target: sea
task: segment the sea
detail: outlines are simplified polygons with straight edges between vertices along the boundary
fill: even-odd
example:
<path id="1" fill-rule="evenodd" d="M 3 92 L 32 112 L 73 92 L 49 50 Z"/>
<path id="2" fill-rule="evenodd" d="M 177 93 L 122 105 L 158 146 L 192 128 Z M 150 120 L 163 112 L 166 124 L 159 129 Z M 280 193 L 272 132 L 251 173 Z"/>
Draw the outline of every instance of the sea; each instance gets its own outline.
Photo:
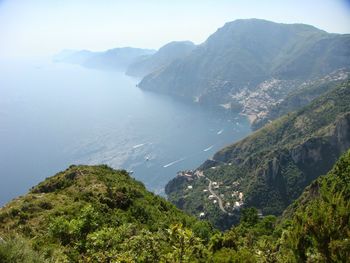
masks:
<path id="1" fill-rule="evenodd" d="M 172 98 L 167 96 L 141 90 L 137 87 L 138 79 L 132 78 L 120 72 L 89 69 L 74 65 L 52 62 L 50 58 L 30 59 L 0 60 L 0 207 L 17 196 L 25 194 L 32 187 L 47 177 L 51 176 L 67 168 L 72 164 L 87 164 L 91 165 L 106 164 L 117 169 L 124 169 L 132 173 L 133 177 L 143 182 L 147 189 L 164 196 L 164 186 L 181 170 L 194 169 L 223 147 L 233 143 L 252 132 L 247 118 L 236 113 L 226 114 Z"/>

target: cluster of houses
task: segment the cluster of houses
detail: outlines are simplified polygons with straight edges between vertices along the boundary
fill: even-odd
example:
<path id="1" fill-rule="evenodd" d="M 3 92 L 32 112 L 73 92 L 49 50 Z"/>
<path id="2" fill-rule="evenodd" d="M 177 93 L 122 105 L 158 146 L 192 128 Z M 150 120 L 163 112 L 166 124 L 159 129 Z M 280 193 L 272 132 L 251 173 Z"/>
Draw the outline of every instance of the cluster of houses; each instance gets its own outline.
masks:
<path id="1" fill-rule="evenodd" d="M 204 175 L 203 171 L 199 170 L 186 170 L 182 171 L 179 171 L 177 174 L 177 176 L 181 177 L 185 177 L 189 179 L 193 179 L 203 177 Z"/>
<path id="2" fill-rule="evenodd" d="M 236 201 L 234 201 L 232 205 L 230 202 L 226 202 L 225 204 L 225 208 L 228 209 L 232 208 L 234 210 L 239 210 L 244 203 L 243 200 L 243 193 L 238 191 L 233 191 L 231 195 Z M 215 204 L 217 203 L 216 196 L 215 196 L 212 194 L 208 196 L 209 201 L 210 200 L 213 200 L 214 205 Z M 213 187 L 214 189 L 218 189 L 222 183 L 214 182 L 212 182 Z M 238 187 L 240 182 L 236 181 L 232 183 L 233 188 L 234 187 Z M 220 194 L 220 197 L 223 198 L 225 197 L 224 194 Z M 207 188 L 202 191 L 204 192 L 208 192 Z M 226 186 L 227 189 L 231 187 L 227 186 Z"/>
<path id="3" fill-rule="evenodd" d="M 235 201 L 233 205 L 233 209 L 236 210 L 240 209 L 240 207 L 244 204 L 243 201 L 243 193 L 238 191 L 233 191 L 233 194 L 232 192 L 231 197 L 235 198 L 238 201 Z M 239 187 L 240 183 L 238 181 L 234 181 L 232 184 L 233 187 L 235 188 Z"/>
<path id="4" fill-rule="evenodd" d="M 232 205 L 230 202 L 225 202 L 224 206 L 226 209 L 239 210 L 244 203 L 243 202 L 243 193 L 238 191 L 233 191 L 231 195 L 231 197 L 235 200 Z M 181 171 L 176 175 L 180 176 L 185 177 L 190 181 L 204 176 L 203 171 L 199 170 L 184 170 L 186 171 Z M 215 194 L 210 194 L 208 197 L 209 200 L 212 200 L 213 204 L 217 204 L 218 202 L 217 198 L 223 199 L 225 196 L 222 192 L 219 196 L 218 198 Z M 219 189 L 220 187 L 223 183 L 221 182 L 217 182 L 213 181 L 211 184 L 213 189 Z M 238 181 L 236 181 L 232 183 L 232 188 L 236 189 L 240 185 Z M 200 212 L 199 216 L 200 218 L 204 218 L 205 217 L 205 213 L 204 212 Z M 191 191 L 194 187 L 191 185 L 187 185 L 187 190 Z M 210 191 L 207 189 L 203 189 L 204 194 Z M 226 186 L 226 190 L 227 189 L 231 188 L 231 186 Z"/>

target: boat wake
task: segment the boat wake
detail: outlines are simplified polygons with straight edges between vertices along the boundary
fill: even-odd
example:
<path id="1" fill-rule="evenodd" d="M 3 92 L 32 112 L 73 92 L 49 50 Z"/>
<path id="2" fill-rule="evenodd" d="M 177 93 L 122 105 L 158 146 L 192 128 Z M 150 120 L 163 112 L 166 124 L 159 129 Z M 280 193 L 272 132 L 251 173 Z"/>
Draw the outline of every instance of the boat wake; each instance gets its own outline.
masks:
<path id="1" fill-rule="evenodd" d="M 145 145 L 147 143 L 142 143 L 144 144 L 139 144 L 132 147 L 134 149 L 136 149 Z"/>
<path id="2" fill-rule="evenodd" d="M 166 168 L 175 164 L 184 160 L 186 159 L 184 158 L 180 158 L 182 159 L 179 159 L 170 163 L 167 164 L 162 167 L 165 168 Z"/>
<path id="3" fill-rule="evenodd" d="M 203 150 L 205 152 L 209 151 L 210 150 L 215 146 L 213 145 L 211 145 L 211 146 Z"/>

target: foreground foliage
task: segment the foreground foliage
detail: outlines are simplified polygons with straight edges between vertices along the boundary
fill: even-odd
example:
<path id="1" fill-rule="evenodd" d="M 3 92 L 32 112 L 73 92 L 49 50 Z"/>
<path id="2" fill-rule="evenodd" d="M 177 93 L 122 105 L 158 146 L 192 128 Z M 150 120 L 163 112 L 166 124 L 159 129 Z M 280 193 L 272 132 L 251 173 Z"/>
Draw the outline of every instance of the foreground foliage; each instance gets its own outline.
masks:
<path id="1" fill-rule="evenodd" d="M 198 221 L 178 210 L 168 202 L 146 191 L 142 185 L 129 177 L 125 171 L 115 171 L 105 166 L 74 166 L 34 187 L 30 193 L 13 201 L 0 210 L 1 225 L 0 232 L 4 240 L 0 240 L 0 262 L 7 262 L 346 262 L 350 255 L 350 152 L 348 150 L 327 175 L 319 178 L 308 187 L 297 201 L 292 204 L 280 218 L 273 216 L 262 217 L 254 207 L 242 210 L 240 221 L 238 225 L 223 233 L 213 230 L 206 221 Z"/>
<path id="2" fill-rule="evenodd" d="M 125 171 L 116 171 L 104 165 L 100 166 L 72 166 L 68 169 L 46 180 L 35 187 L 26 196 L 17 198 L 1 209 L 0 216 L 0 232 L 7 247 L 12 241 L 14 236 L 18 234 L 26 239 L 34 250 L 39 252 L 47 259 L 53 258 L 59 262 L 129 262 L 133 260 L 140 262 L 170 261 L 175 258 L 201 261 L 205 255 L 202 248 L 209 239 L 213 230 L 209 223 L 199 221 L 185 214 L 164 199 L 147 191 L 143 185 L 130 177 Z"/>

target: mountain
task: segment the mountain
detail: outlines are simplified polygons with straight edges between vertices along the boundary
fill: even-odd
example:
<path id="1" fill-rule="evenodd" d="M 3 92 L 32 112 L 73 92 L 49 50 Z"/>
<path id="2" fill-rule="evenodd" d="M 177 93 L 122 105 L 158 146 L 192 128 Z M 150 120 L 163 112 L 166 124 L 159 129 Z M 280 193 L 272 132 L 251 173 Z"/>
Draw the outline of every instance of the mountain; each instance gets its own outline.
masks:
<path id="1" fill-rule="evenodd" d="M 153 54 L 156 50 L 143 49 L 127 47 L 122 48 L 116 48 L 101 52 L 94 52 L 86 50 L 78 51 L 65 50 L 58 54 L 54 57 L 54 61 L 58 62 L 62 62 L 76 64 L 84 66 L 84 67 L 102 69 L 109 69 L 114 70 L 125 71 L 128 66 L 141 57 Z"/>
<path id="2" fill-rule="evenodd" d="M 126 171 L 114 170 L 104 165 L 98 166 L 73 166 L 47 179 L 31 189 L 29 193 L 15 199 L 0 209 L 0 262 L 132 262 L 135 258 L 139 262 L 169 262 L 169 258 L 186 257 L 189 261 L 202 259 L 193 248 L 207 242 L 213 230 L 207 222 L 198 221 L 182 212 L 164 199 L 147 191 L 143 185 L 130 177 Z M 180 243 L 181 238 L 185 238 L 186 245 Z M 17 258 L 12 261 L 7 261 L 3 258 Z M 29 261 L 30 257 L 36 260 Z"/>
<path id="3" fill-rule="evenodd" d="M 348 262 L 350 257 L 349 241 L 350 235 L 349 221 L 350 213 L 350 151 L 347 151 L 337 162 L 330 172 L 314 181 L 292 205 L 288 207 L 283 217 L 279 218 L 272 216 L 259 217 L 257 210 L 253 208 L 243 210 L 240 224 L 221 235 L 216 235 L 211 239 L 212 255 L 212 262 Z"/>
<path id="4" fill-rule="evenodd" d="M 346 262 L 350 255 L 349 244 L 350 231 L 348 222 L 350 215 L 350 150 L 339 159 L 330 172 L 314 181 L 290 207 L 280 219 L 273 216 L 260 216 L 255 208 L 243 209 L 240 223 L 224 233 L 216 232 L 204 221 L 198 221 L 184 214 L 163 199 L 146 191 L 142 184 L 129 177 L 125 171 L 117 171 L 105 166 L 72 166 L 32 188 L 28 194 L 12 201 L 0 210 L 0 262 L 13 263 L 70 262 L 217 262 Z"/>
<path id="5" fill-rule="evenodd" d="M 167 66 L 144 77 L 139 84 L 139 88 L 167 94 L 190 101 L 213 107 L 217 107 L 239 111 L 251 116 L 253 121 L 256 115 L 263 110 L 266 106 L 284 99 L 290 93 L 306 81 L 313 80 L 339 69 L 350 67 L 350 34 L 331 34 L 309 25 L 299 24 L 282 24 L 256 19 L 246 19 L 227 23 L 213 34 L 202 44 L 198 46 L 187 56 L 172 62 Z M 255 100 L 258 98 L 265 98 L 262 100 Z M 249 97 L 249 101 L 244 100 Z"/>
<path id="6" fill-rule="evenodd" d="M 154 50 L 125 47 L 126 48 L 117 48 L 108 50 L 90 58 L 83 63 L 84 66 L 92 68 L 110 69 L 118 69 L 122 71 L 125 71 L 127 67 L 142 56 L 153 54 L 155 52 Z"/>
<path id="7" fill-rule="evenodd" d="M 53 62 L 62 62 L 66 63 L 77 64 L 82 65 L 86 61 L 92 57 L 100 53 L 98 52 L 94 52 L 86 50 L 74 51 L 76 50 L 63 50 L 54 56 L 53 60 L 55 61 Z"/>
<path id="8" fill-rule="evenodd" d="M 183 58 L 190 54 L 196 46 L 192 42 L 188 41 L 175 41 L 167 44 L 160 48 L 157 52 L 152 55 L 142 57 L 137 61 L 131 64 L 128 68 L 126 72 L 127 75 L 139 77 L 143 77 L 155 71 L 157 71 L 166 66 L 172 62 L 177 59 Z"/>
<path id="9" fill-rule="evenodd" d="M 207 161 L 194 171 L 180 172 L 177 177 L 168 183 L 165 189 L 169 200 L 182 209 L 194 215 L 204 214 L 217 228 L 226 229 L 238 222 L 239 210 L 243 207 L 256 207 L 264 215 L 272 214 L 277 215 L 281 214 L 286 207 L 298 197 L 310 182 L 328 171 L 340 155 L 350 147 L 350 82 L 348 81 L 334 87 L 325 94 L 317 98 L 305 107 L 295 112 L 285 115 L 269 124 L 242 140 L 217 152 L 212 159 Z"/>

